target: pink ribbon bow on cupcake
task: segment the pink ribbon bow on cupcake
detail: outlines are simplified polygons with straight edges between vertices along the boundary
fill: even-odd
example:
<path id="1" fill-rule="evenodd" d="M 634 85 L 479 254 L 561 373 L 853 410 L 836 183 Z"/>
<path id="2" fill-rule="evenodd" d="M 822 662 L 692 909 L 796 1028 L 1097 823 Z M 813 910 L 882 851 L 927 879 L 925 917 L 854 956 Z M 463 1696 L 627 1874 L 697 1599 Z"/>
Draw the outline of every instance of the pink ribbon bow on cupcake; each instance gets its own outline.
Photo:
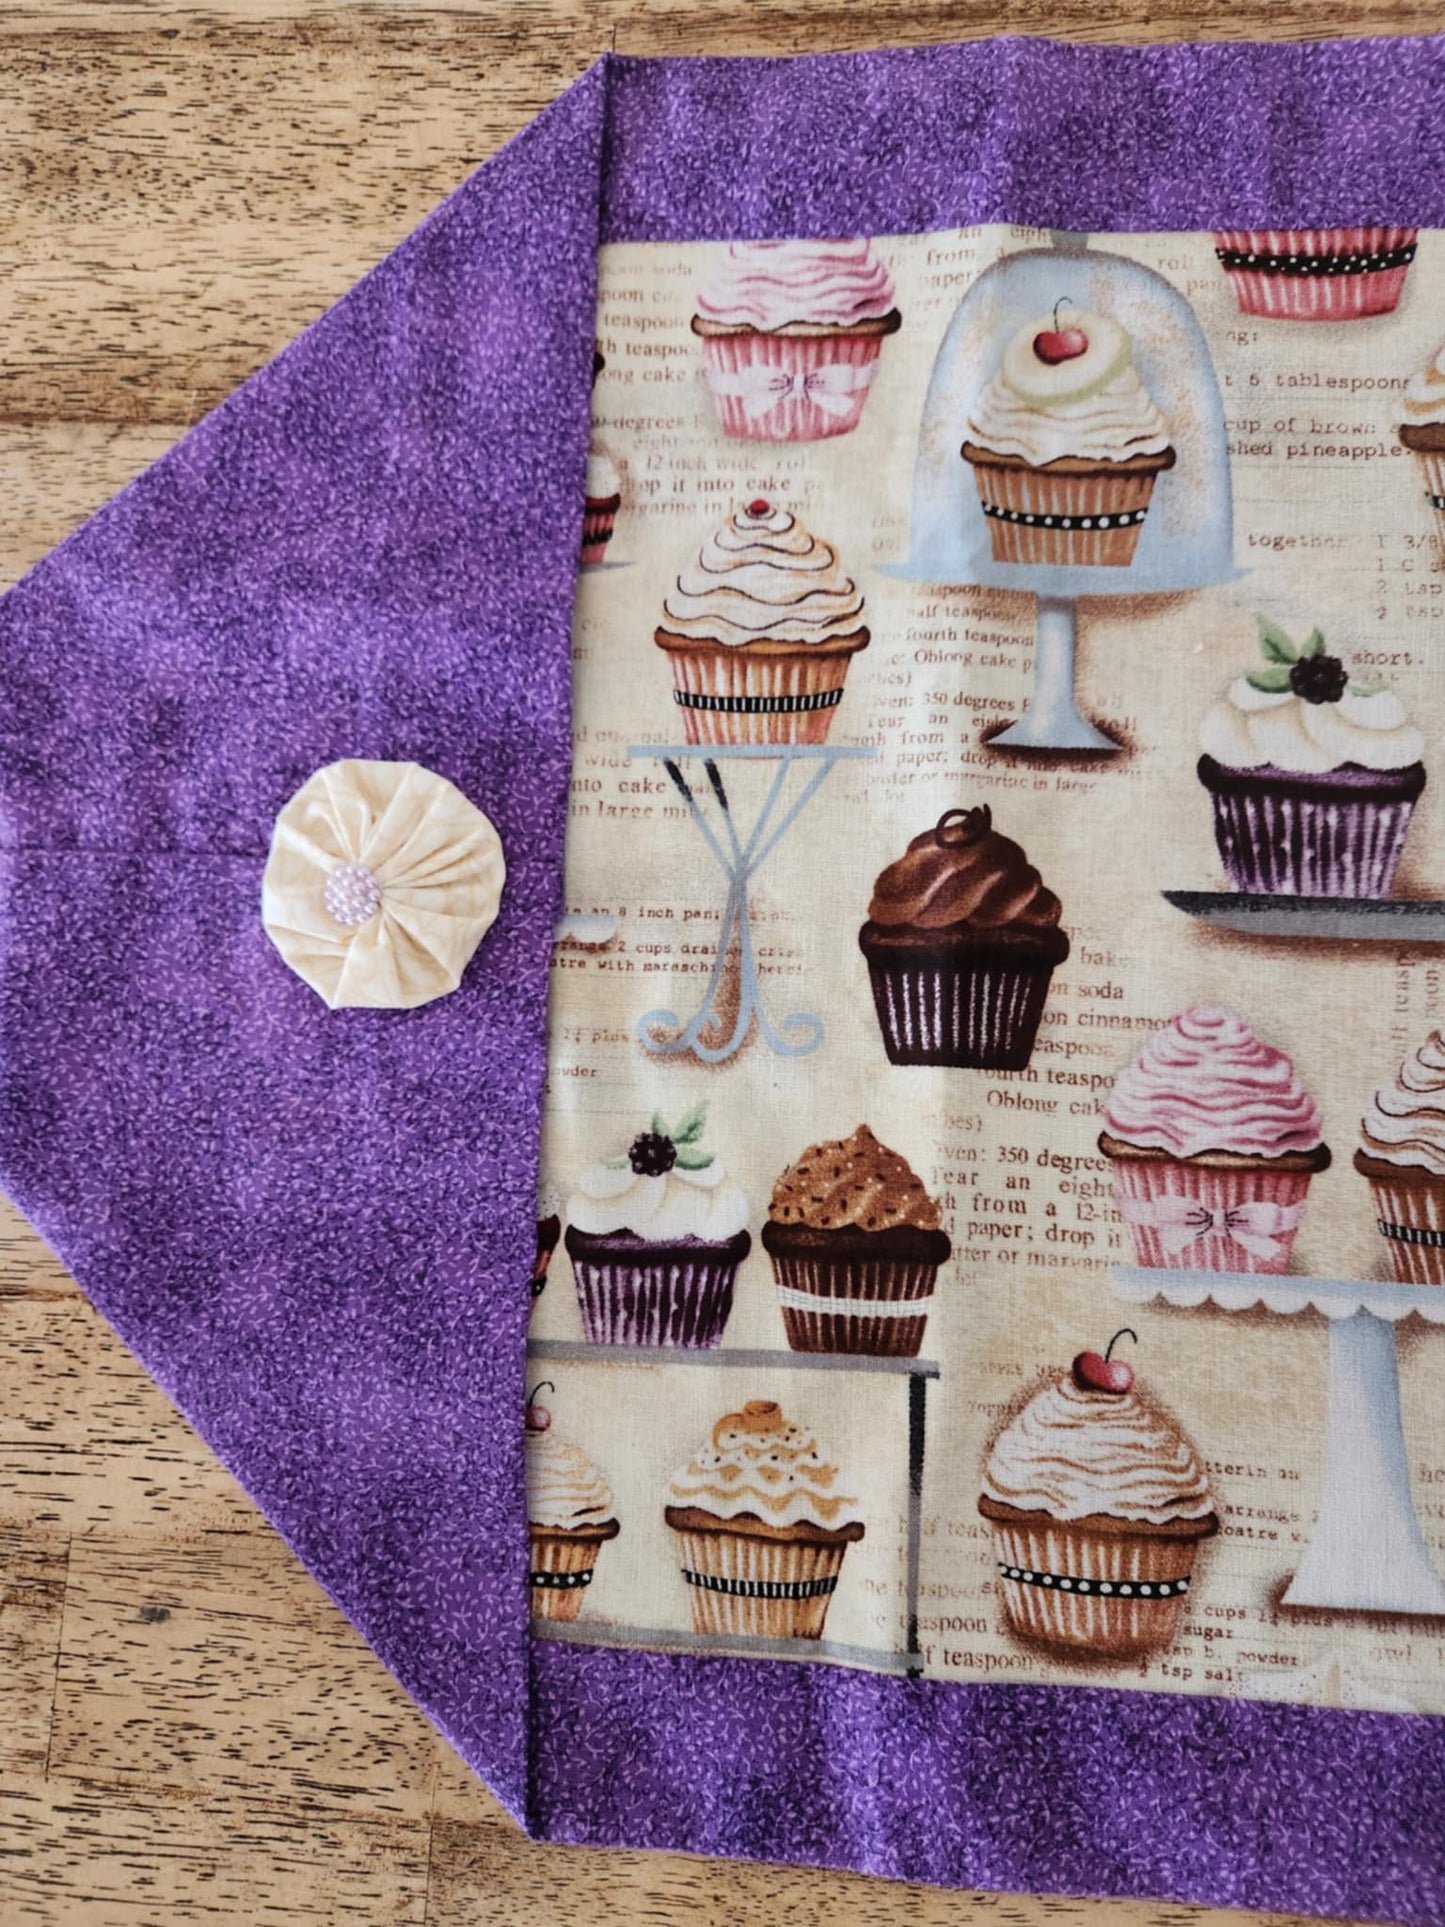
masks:
<path id="1" fill-rule="evenodd" d="M 1282 1235 L 1296 1231 L 1303 1217 L 1304 1204 L 1283 1205 L 1262 1201 L 1251 1201 L 1217 1210 L 1177 1194 L 1149 1200 L 1131 1199 L 1121 1201 L 1122 1212 L 1131 1224 L 1156 1231 L 1163 1249 L 1171 1258 L 1198 1240 L 1216 1232 L 1228 1238 L 1259 1259 L 1273 1259 L 1282 1251 Z"/>
<path id="2" fill-rule="evenodd" d="M 806 371 L 759 364 L 726 374 L 716 373 L 711 377 L 715 393 L 742 401 L 747 418 L 752 422 L 764 418 L 795 396 L 810 402 L 830 417 L 840 418 L 852 412 L 852 397 L 871 386 L 877 363 L 859 364 L 829 364 Z"/>

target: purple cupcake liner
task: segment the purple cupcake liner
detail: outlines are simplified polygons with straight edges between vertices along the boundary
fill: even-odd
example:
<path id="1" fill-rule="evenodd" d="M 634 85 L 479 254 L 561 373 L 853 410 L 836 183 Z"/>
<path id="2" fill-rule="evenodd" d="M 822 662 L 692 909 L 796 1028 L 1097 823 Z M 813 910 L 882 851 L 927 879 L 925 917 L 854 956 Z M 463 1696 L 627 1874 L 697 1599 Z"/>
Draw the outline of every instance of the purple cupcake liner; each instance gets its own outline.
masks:
<path id="1" fill-rule="evenodd" d="M 921 966 L 869 958 L 869 971 L 875 1005 L 887 1055 L 893 1064 L 1012 1071 L 1027 1068 L 1040 1024 L 1054 964 L 1013 967 L 997 964 L 930 962 Z"/>
<path id="2" fill-rule="evenodd" d="M 634 1259 L 596 1263 L 573 1256 L 572 1263 L 583 1327 L 588 1342 L 599 1345 L 652 1346 L 710 1349 L 719 1346 L 732 1305 L 739 1260 L 708 1257 L 646 1261 Z"/>
<path id="3" fill-rule="evenodd" d="M 1386 897 L 1390 894 L 1414 806 L 1413 799 L 1391 801 L 1321 800 L 1266 793 L 1212 792 L 1216 843 L 1228 878 L 1238 892 L 1354 899 Z"/>

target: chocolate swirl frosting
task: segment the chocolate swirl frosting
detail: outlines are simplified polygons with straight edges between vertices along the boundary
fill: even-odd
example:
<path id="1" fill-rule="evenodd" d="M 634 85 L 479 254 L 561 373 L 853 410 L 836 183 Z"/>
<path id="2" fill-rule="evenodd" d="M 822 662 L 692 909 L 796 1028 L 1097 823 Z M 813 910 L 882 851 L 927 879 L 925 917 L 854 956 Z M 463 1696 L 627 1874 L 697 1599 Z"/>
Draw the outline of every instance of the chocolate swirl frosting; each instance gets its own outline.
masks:
<path id="1" fill-rule="evenodd" d="M 1045 885 L 1019 845 L 994 830 L 987 805 L 971 809 L 952 809 L 944 813 L 933 828 L 912 839 L 904 856 L 891 864 L 878 876 L 869 908 L 869 922 L 886 932 L 927 932 L 942 935 L 1010 929 L 1044 932 L 1057 928 L 1061 914 L 1061 902 Z"/>

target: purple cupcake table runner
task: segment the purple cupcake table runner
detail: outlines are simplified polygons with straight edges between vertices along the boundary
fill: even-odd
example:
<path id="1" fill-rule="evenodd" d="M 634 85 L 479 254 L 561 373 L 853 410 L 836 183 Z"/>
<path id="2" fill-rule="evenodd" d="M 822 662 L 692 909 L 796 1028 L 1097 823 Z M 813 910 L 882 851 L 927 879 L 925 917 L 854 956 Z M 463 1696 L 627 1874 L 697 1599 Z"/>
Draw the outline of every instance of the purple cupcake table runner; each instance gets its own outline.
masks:
<path id="1" fill-rule="evenodd" d="M 462 187 L 352 293 L 0 600 L 0 1181 L 449 1741 L 535 1837 L 815 1863 L 946 1885 L 1156 1898 L 1415 1923 L 1445 1919 L 1445 1333 L 1445 880 L 1437 808 L 1445 718 L 1445 40 L 1116 50 L 1019 40 L 789 61 L 603 61 Z"/>

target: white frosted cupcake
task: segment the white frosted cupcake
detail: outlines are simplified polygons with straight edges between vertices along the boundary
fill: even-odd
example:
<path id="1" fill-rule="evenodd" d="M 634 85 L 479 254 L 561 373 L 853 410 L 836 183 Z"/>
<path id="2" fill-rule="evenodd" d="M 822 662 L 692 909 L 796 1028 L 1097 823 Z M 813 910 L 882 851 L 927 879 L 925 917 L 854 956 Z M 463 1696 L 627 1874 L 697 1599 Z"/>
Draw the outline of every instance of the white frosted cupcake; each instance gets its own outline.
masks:
<path id="1" fill-rule="evenodd" d="M 1169 426 L 1150 396 L 1134 364 L 1131 338 L 1117 320 L 1059 302 L 1052 313 L 1034 318 L 1009 338 L 998 374 L 980 393 L 970 414 L 961 453 L 972 468 L 995 559 L 1007 563 L 1127 567 L 1132 561 L 1157 478 L 1176 461 Z"/>
<path id="2" fill-rule="evenodd" d="M 863 1516 L 830 1452 L 807 1427 L 787 1419 L 776 1402 L 753 1400 L 717 1421 L 709 1440 L 681 1467 L 671 1482 L 665 1522 L 678 1534 L 683 1577 L 690 1590 L 695 1632 L 782 1638 L 820 1638 L 848 1545 L 864 1536 Z"/>
<path id="3" fill-rule="evenodd" d="M 703 1145 L 706 1105 L 699 1105 L 672 1128 L 655 1115 L 649 1129 L 635 1135 L 625 1153 L 586 1169 L 567 1205 L 566 1248 L 572 1263 L 584 1331 L 592 1344 L 716 1348 L 731 1310 L 738 1267 L 751 1247 L 746 1193 L 728 1178 L 722 1161 Z"/>
<path id="4" fill-rule="evenodd" d="M 705 372 L 724 434 L 763 442 L 808 441 L 847 434 L 857 426 L 878 365 L 883 340 L 901 326 L 891 277 L 867 238 L 829 240 L 738 241 L 728 244 L 699 290 L 692 330 L 702 341 Z"/>
<path id="5" fill-rule="evenodd" d="M 851 657 L 868 645 L 863 596 L 830 544 L 812 535 L 791 512 L 758 498 L 735 510 L 682 571 L 666 597 L 655 641 L 668 657 L 687 741 L 725 744 L 822 743 L 842 695 Z"/>
<path id="6" fill-rule="evenodd" d="M 1138 1392 L 1131 1367 L 1111 1357 L 1080 1353 L 1069 1372 L 1048 1378 L 999 1432 L 985 1458 L 979 1509 L 992 1527 L 1005 1608 L 1015 1631 L 1026 1637 L 1120 1661 L 1170 1644 L 1190 1586 L 1200 1542 L 1219 1528 L 1201 1457 L 1162 1408 Z"/>
<path id="7" fill-rule="evenodd" d="M 1318 628 L 1299 646 L 1278 625 L 1260 615 L 1261 666 L 1236 679 L 1207 713 L 1201 726 L 1198 774 L 1213 801 L 1215 839 L 1229 880 L 1238 892 L 1355 899 L 1386 897 L 1392 888 L 1414 806 L 1426 783 L 1422 737 L 1392 692 L 1352 682 L 1340 658 L 1328 654 Z"/>
<path id="8" fill-rule="evenodd" d="M 601 1545 L 619 1534 L 610 1487 L 600 1471 L 576 1444 L 562 1441 L 551 1428 L 551 1413 L 537 1402 L 535 1391 L 526 1410 L 526 1454 L 527 1508 L 531 1555 L 529 1579 L 533 1617 L 572 1621 L 578 1618 L 585 1589 L 591 1584 Z"/>
<path id="9" fill-rule="evenodd" d="M 1437 1029 L 1405 1060 L 1392 1084 L 1378 1089 L 1361 1125 L 1360 1146 L 1354 1157 L 1355 1168 L 1370 1181 L 1379 1231 L 1386 1240 L 1395 1277 L 1402 1284 L 1445 1285 L 1445 1040 Z"/>

